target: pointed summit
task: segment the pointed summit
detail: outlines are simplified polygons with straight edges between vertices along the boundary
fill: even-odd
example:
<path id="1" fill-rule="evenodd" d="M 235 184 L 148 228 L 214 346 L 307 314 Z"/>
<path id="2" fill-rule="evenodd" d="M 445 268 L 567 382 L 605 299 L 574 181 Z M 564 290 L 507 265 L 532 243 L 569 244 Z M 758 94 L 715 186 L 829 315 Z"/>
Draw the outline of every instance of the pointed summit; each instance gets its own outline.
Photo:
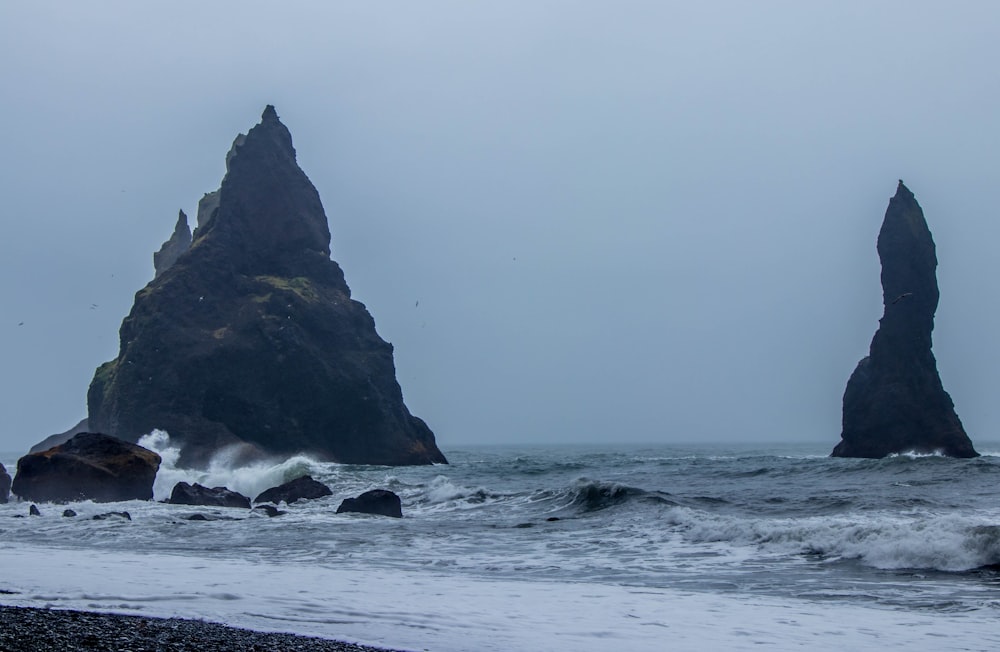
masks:
<path id="1" fill-rule="evenodd" d="M 427 424 L 409 413 L 395 377 L 392 346 L 380 338 L 364 305 L 352 299 L 341 268 L 329 257 L 330 232 L 318 192 L 297 164 L 290 134 L 269 105 L 260 123 L 236 139 L 228 157 L 228 170 L 218 191 L 206 195 L 199 204 L 199 224 L 189 251 L 136 295 L 135 304 L 120 328 L 120 355 L 97 370 L 88 393 L 89 427 L 133 442 L 154 429 L 165 430 L 181 448 L 181 465 L 205 465 L 219 449 L 235 446 L 246 455 L 288 455 L 303 452 L 341 463 L 386 464 L 446 463 Z"/>
<path id="2" fill-rule="evenodd" d="M 180 209 L 174 230 L 171 236 L 153 256 L 155 277 L 159 276 L 172 266 L 181 255 L 191 246 L 192 237 L 186 214 Z"/>
<path id="3" fill-rule="evenodd" d="M 977 455 L 955 411 L 951 398 L 943 388 L 932 351 L 932 334 L 939 295 L 936 274 L 937 259 L 934 242 L 921 209 L 912 192 L 900 181 L 895 196 L 890 200 L 878 238 L 877 249 L 881 261 L 884 313 L 871 344 L 869 356 L 860 361 L 848 382 L 844 395 L 842 441 L 834 448 L 833 455 L 841 457 L 883 457 L 889 454 L 906 452 L 937 453 L 957 457 L 973 457 Z"/>
<path id="4" fill-rule="evenodd" d="M 201 225 L 201 206 L 195 244 L 218 249 L 238 267 L 270 268 L 277 273 L 291 273 L 290 267 L 299 267 L 316 257 L 328 258 L 330 254 L 330 231 L 318 192 L 297 163 L 290 132 L 278 119 L 273 107 L 269 105 L 262 115 L 262 121 L 245 134 L 237 137 L 227 157 L 227 173 L 218 192 L 217 204 L 212 206 L 212 215 Z"/>

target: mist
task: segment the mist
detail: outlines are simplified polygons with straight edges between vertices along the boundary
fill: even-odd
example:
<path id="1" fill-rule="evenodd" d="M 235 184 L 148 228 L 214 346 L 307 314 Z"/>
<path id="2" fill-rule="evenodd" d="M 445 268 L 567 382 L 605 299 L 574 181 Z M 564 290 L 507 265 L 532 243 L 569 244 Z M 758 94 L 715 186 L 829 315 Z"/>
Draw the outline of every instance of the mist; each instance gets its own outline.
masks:
<path id="1" fill-rule="evenodd" d="M 875 239 L 898 178 L 916 194 L 937 244 L 941 296 L 933 342 L 942 379 L 973 442 L 997 438 L 996 390 L 1000 387 L 1000 310 L 991 299 L 999 263 L 994 251 L 1000 229 L 991 195 L 998 167 L 1000 7 L 988 2 L 695 3 L 544 1 L 494 4 L 459 2 L 388 3 L 6 3 L 0 7 L 0 86 L 3 90 L 1 198 L 6 232 L 0 240 L 0 415 L 0 450 L 21 450 L 83 418 L 93 370 L 118 354 L 118 328 L 136 293 L 153 277 L 152 254 L 171 233 L 179 208 L 194 216 L 199 197 L 219 186 L 229 145 L 272 103 L 292 134 L 300 165 L 318 189 L 331 225 L 333 257 L 395 351 L 396 373 L 410 411 L 428 422 L 441 447 L 512 443 L 838 442 L 843 387 L 876 330 L 882 307 Z"/>

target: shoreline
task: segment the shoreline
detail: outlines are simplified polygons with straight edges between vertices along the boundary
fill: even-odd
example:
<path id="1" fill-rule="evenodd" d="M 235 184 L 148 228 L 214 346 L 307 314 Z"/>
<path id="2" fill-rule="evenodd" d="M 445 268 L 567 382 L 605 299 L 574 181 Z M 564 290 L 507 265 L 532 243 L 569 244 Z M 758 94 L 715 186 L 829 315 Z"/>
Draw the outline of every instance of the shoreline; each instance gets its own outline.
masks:
<path id="1" fill-rule="evenodd" d="M 0 603 L 0 650 L 17 650 L 21 652 L 38 652 L 86 650 L 93 652 L 117 652 L 121 650 L 136 652 L 259 652 L 270 651 L 293 652 L 297 651 L 320 652 L 404 652 L 395 650 L 295 634 L 262 632 L 199 620 L 115 614 L 111 613 L 15 606 Z"/>

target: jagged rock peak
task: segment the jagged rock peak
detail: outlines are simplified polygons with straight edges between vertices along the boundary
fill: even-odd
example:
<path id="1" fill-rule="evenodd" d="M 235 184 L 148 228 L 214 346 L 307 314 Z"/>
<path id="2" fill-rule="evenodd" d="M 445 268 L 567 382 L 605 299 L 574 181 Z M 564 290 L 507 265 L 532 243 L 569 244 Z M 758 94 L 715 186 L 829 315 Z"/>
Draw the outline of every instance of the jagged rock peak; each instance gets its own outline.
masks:
<path id="1" fill-rule="evenodd" d="M 192 235 L 187 220 L 187 215 L 180 209 L 174 230 L 171 236 L 153 256 L 155 277 L 158 277 L 173 265 L 181 255 L 189 249 L 192 241 Z"/>
<path id="2" fill-rule="evenodd" d="M 233 265 L 245 265 L 266 260 L 272 267 L 285 268 L 291 262 L 316 253 L 328 258 L 330 254 L 330 231 L 318 193 L 306 175 L 297 164 L 290 134 L 271 107 L 264 111 L 261 122 L 236 139 L 227 157 L 227 172 L 218 191 L 207 195 L 205 210 L 211 212 L 201 224 L 202 206 L 199 207 L 199 225 L 196 242 L 211 238 L 213 245 L 229 249 Z"/>
<path id="3" fill-rule="evenodd" d="M 330 257 L 330 231 L 318 192 L 296 162 L 291 137 L 271 106 L 266 108 L 258 125 L 236 139 L 221 186 L 199 202 L 199 225 L 190 248 L 167 273 L 137 292 L 132 310 L 121 324 L 119 356 L 98 368 L 88 391 L 88 426 L 133 442 L 155 429 L 164 430 L 181 450 L 179 464 L 203 466 L 221 449 L 247 457 L 309 453 L 337 462 L 371 464 L 425 464 L 446 462 L 427 425 L 408 411 L 395 375 L 392 346 L 380 338 L 365 305 L 353 300 L 341 269 Z"/>
<path id="4" fill-rule="evenodd" d="M 957 457 L 978 456 L 955 411 L 952 400 L 942 386 L 932 349 L 932 334 L 939 295 L 936 274 L 937 261 L 935 246 L 922 210 L 913 194 L 900 180 L 896 193 L 890 201 L 878 236 L 877 249 L 882 267 L 881 276 L 884 310 L 879 327 L 871 343 L 869 356 L 860 361 L 848 382 L 844 395 L 842 440 L 833 451 L 833 456 L 874 458 L 904 452 L 937 453 Z"/>

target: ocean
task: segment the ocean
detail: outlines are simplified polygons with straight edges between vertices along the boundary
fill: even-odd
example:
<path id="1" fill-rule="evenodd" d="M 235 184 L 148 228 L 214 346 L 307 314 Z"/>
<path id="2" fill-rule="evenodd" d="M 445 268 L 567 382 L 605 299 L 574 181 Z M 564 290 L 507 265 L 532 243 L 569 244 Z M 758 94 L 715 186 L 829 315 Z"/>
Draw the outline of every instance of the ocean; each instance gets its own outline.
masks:
<path id="1" fill-rule="evenodd" d="M 155 432 L 141 442 L 165 457 L 153 492 L 160 501 L 178 480 L 225 486 L 250 496 L 307 472 L 331 487 L 334 496 L 284 507 L 287 513 L 274 519 L 244 510 L 180 506 L 138 501 L 109 504 L 40 505 L 42 517 L 25 518 L 27 503 L 0 504 L 0 603 L 198 618 L 267 631 L 286 631 L 410 650 L 558 650 L 841 649 L 988 650 L 1000 649 L 1000 445 L 978 445 L 984 456 L 969 460 L 903 455 L 880 460 L 832 459 L 827 445 L 555 446 L 459 447 L 445 450 L 451 465 L 400 468 L 336 465 L 299 457 L 277 463 L 234 468 L 222 455 L 207 472 L 178 471 L 168 435 Z M 340 500 L 373 488 L 389 488 L 402 498 L 404 519 L 334 514 Z M 127 510 L 133 519 L 91 520 L 96 513 Z M 195 512 L 220 520 L 186 521 Z M 75 519 L 60 516 L 66 506 L 79 513 Z M 12 471 L 17 453 L 1 457 Z"/>

